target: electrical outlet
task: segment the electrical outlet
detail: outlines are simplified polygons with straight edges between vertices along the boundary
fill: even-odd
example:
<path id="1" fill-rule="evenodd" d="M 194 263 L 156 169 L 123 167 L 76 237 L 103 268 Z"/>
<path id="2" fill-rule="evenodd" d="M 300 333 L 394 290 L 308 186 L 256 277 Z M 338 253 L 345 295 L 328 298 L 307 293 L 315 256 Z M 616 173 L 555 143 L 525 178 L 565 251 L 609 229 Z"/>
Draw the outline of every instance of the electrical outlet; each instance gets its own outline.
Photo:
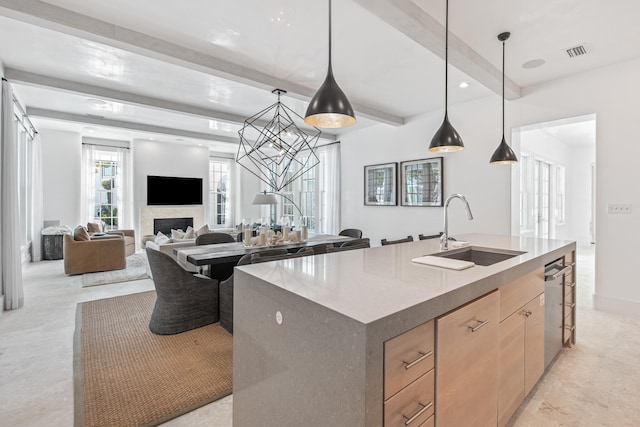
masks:
<path id="1" fill-rule="evenodd" d="M 632 212 L 632 205 L 630 204 L 608 204 L 608 208 L 607 212 L 610 214 L 631 214 Z"/>

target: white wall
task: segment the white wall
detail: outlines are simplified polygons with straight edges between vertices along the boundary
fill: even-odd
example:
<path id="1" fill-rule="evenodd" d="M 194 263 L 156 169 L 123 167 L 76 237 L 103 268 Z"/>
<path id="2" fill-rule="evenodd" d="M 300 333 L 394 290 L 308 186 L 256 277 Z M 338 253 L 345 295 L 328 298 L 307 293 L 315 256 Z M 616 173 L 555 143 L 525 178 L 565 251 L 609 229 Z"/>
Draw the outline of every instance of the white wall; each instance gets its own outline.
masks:
<path id="1" fill-rule="evenodd" d="M 140 209 L 147 205 L 147 175 L 203 178 L 203 201 L 205 205 L 205 218 L 209 218 L 208 194 L 209 190 L 209 149 L 205 147 L 175 144 L 146 140 L 132 140 L 132 147 L 134 200 L 134 224 L 136 224 L 136 230 L 140 230 Z M 204 224 L 194 224 L 195 228 Z"/>
<path id="2" fill-rule="evenodd" d="M 43 220 L 60 220 L 60 224 L 74 228 L 81 223 L 81 183 L 82 165 L 81 145 L 82 141 L 80 133 L 43 129 L 39 129 L 42 144 L 43 184 Z"/>
<path id="3" fill-rule="evenodd" d="M 512 127 L 596 113 L 596 162 L 597 166 L 596 205 L 596 267 L 594 307 L 635 314 L 640 313 L 640 287 L 635 279 L 635 265 L 640 257 L 640 247 L 636 241 L 640 228 L 640 192 L 633 189 L 640 180 L 640 170 L 637 166 L 637 160 L 640 155 L 640 123 L 637 116 L 640 111 L 640 87 L 635 83 L 640 72 L 640 59 L 601 68 L 578 75 L 528 88 L 524 92 L 522 98 L 509 103 L 507 108 L 514 112 L 509 122 Z M 633 205 L 633 213 L 629 215 L 614 215 L 606 213 L 608 203 L 629 203 Z"/>
<path id="4" fill-rule="evenodd" d="M 640 122 L 637 118 L 640 108 L 640 87 L 635 83 L 640 71 L 640 58 L 524 89 L 522 98 L 506 104 L 507 132 L 516 127 L 596 113 L 596 161 L 597 165 L 596 208 L 596 269 L 594 303 L 596 308 L 635 314 L 640 313 L 640 286 L 636 285 L 634 265 L 640 257 L 640 246 L 636 241 L 640 228 L 640 192 L 633 190 L 640 178 L 637 160 L 640 155 Z M 359 228 L 378 245 L 380 238 L 398 238 L 423 232 L 429 233 L 442 230 L 442 208 L 368 207 L 363 206 L 363 165 L 431 157 L 426 147 L 442 120 L 442 113 L 421 116 L 398 128 L 381 125 L 342 136 L 342 228 L 353 227 Z M 465 142 L 465 150 L 444 156 L 445 195 L 458 192 L 468 196 L 476 220 L 466 222 L 462 209 L 455 200 L 450 207 L 451 216 L 450 231 L 452 235 L 470 231 L 510 234 L 510 167 L 489 166 L 487 162 L 500 139 L 500 97 L 491 97 L 449 109 L 449 117 Z M 607 203 L 629 203 L 633 205 L 633 213 L 629 215 L 607 215 Z M 519 141 L 514 140 L 514 149 L 519 153 Z"/>
<path id="5" fill-rule="evenodd" d="M 568 194 L 567 205 L 572 207 L 573 211 L 571 215 L 573 223 L 573 233 L 575 240 L 582 244 L 588 244 L 592 243 L 591 226 L 592 217 L 591 212 L 591 168 L 595 161 L 595 147 L 584 147 L 573 150 L 573 158 L 575 166 L 572 171 L 571 176 L 566 178 L 571 189 L 571 194 Z"/>
<path id="6" fill-rule="evenodd" d="M 443 230 L 443 207 L 364 206 L 364 165 L 406 161 L 440 156 L 427 150 L 430 142 L 443 120 L 443 111 L 414 117 L 405 126 L 397 127 L 380 125 L 347 134 L 341 137 L 341 172 L 342 176 L 341 219 L 341 228 L 361 228 L 365 237 L 369 237 L 373 245 L 379 245 L 381 238 L 396 239 L 412 235 L 416 240 L 419 233 L 435 234 Z M 449 233 L 453 236 L 469 232 L 482 232 L 500 234 L 510 234 L 510 167 L 490 165 L 489 159 L 501 140 L 501 104 L 499 96 L 492 96 L 449 109 L 450 120 L 463 139 L 466 148 L 462 152 L 443 154 L 444 186 L 444 198 L 453 193 L 460 193 L 467 197 L 474 216 L 474 221 L 468 221 L 461 202 L 453 199 L 449 207 Z"/>

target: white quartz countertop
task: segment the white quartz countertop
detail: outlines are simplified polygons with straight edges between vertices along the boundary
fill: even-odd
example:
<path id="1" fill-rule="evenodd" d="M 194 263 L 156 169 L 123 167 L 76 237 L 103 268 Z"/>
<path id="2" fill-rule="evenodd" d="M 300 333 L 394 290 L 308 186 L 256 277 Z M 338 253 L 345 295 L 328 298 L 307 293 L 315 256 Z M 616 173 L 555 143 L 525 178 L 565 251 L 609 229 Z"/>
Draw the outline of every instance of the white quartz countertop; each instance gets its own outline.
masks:
<path id="1" fill-rule="evenodd" d="M 544 265 L 575 249 L 575 242 L 566 241 L 480 234 L 456 235 L 457 239 L 469 242 L 470 246 L 526 252 L 490 266 L 477 266 L 459 271 L 413 263 L 411 259 L 439 252 L 439 240 L 435 239 L 306 257 L 274 262 L 242 266 L 237 268 L 277 287 L 288 291 L 363 323 L 367 324 L 434 299 L 441 311 L 452 309 L 505 283 Z"/>

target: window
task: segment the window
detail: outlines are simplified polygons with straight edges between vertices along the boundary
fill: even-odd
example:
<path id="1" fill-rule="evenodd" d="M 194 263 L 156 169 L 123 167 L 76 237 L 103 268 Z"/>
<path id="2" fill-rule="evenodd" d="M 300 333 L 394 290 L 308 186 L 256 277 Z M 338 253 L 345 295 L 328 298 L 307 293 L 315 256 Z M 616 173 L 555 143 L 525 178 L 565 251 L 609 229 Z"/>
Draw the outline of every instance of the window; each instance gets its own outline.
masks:
<path id="1" fill-rule="evenodd" d="M 275 223 L 281 223 L 286 218 L 298 227 L 303 216 L 306 221 L 306 224 L 310 231 L 318 232 L 320 218 L 318 216 L 318 209 L 320 194 L 318 183 L 318 167 L 314 167 L 301 175 L 286 186 L 278 193 L 285 197 L 278 197 L 280 204 L 270 207 L 269 212 L 271 221 Z M 285 173 L 286 177 L 295 176 L 298 170 L 289 169 Z M 306 164 L 309 156 L 300 158 L 300 164 Z M 277 166 L 274 162 L 270 168 L 275 173 Z M 271 188 L 266 191 L 275 191 Z M 299 212 L 295 205 L 301 210 Z"/>
<path id="2" fill-rule="evenodd" d="M 105 222 L 107 229 L 113 230 L 118 228 L 118 192 L 120 189 L 119 177 L 120 167 L 117 157 L 117 152 L 113 151 L 108 151 L 96 150 L 96 157 L 94 174 L 95 180 L 95 217 L 100 219 Z"/>
<path id="3" fill-rule="evenodd" d="M 209 189 L 210 219 L 209 223 L 218 228 L 227 228 L 233 226 L 232 215 L 231 182 L 231 160 L 227 159 L 211 158 L 209 170 Z"/>
<path id="4" fill-rule="evenodd" d="M 532 232 L 533 228 L 533 215 L 532 202 L 533 198 L 532 189 L 533 178 L 532 173 L 532 160 L 530 155 L 526 153 L 521 153 L 520 166 L 520 232 L 524 235 Z"/>
<path id="5" fill-rule="evenodd" d="M 560 225 L 564 224 L 566 219 L 566 215 L 565 178 L 565 167 L 558 164 L 556 171 L 556 223 Z"/>
<path id="6" fill-rule="evenodd" d="M 21 222 L 20 226 L 21 232 L 21 246 L 27 247 L 32 239 L 31 233 L 32 227 L 32 190 L 32 146 L 33 136 L 31 127 L 27 127 L 25 117 L 22 113 L 18 105 L 14 103 L 14 115 L 16 138 L 19 152 L 18 153 L 19 201 L 20 217 Z"/>

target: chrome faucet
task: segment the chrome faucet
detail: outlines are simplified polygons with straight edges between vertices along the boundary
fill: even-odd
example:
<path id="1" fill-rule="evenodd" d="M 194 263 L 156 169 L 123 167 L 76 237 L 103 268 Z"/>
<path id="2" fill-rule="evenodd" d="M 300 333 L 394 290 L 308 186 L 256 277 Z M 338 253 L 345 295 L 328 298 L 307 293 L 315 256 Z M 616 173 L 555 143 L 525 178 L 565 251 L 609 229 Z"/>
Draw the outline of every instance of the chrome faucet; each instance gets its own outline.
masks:
<path id="1" fill-rule="evenodd" d="M 444 207 L 444 229 L 443 233 L 440 238 L 440 250 L 448 250 L 448 238 L 449 240 L 448 231 L 448 208 L 449 204 L 452 199 L 457 198 L 461 200 L 464 204 L 468 219 L 471 220 L 474 218 L 471 212 L 470 207 L 466 199 L 463 195 L 459 194 L 452 194 L 445 200 Z"/>

